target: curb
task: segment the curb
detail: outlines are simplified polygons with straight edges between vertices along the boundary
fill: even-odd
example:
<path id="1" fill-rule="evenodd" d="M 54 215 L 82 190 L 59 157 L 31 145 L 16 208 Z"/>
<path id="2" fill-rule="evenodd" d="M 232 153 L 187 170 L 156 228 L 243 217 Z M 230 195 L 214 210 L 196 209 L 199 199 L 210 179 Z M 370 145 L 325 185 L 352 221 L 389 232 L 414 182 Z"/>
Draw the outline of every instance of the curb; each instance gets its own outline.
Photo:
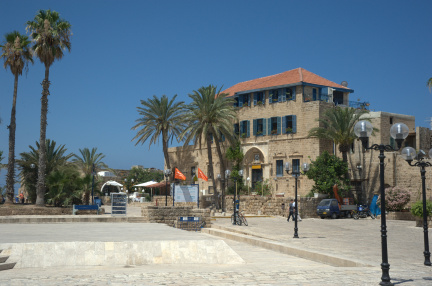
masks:
<path id="1" fill-rule="evenodd" d="M 201 230 L 201 232 L 220 237 L 229 239 L 240 242 L 247 243 L 251 245 L 294 256 L 338 267 L 372 267 L 372 265 L 339 257 L 324 254 L 307 250 L 290 247 L 280 242 L 263 237 L 256 236 L 245 232 L 221 229 L 217 229 L 213 227 L 211 228 L 205 228 Z"/>

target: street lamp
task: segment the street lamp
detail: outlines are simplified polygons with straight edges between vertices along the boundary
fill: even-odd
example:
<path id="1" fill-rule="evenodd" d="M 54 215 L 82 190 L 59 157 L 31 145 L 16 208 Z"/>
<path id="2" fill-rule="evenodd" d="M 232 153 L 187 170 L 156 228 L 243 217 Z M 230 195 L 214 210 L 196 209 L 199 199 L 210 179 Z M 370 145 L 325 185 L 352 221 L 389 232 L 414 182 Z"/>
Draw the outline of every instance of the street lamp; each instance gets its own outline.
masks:
<path id="1" fill-rule="evenodd" d="M 300 171 L 298 167 L 297 168 L 293 169 L 291 173 L 292 175 L 295 179 L 295 204 L 294 211 L 295 216 L 294 220 L 295 220 L 294 234 L 293 238 L 299 238 L 298 235 L 298 228 L 297 224 L 298 220 L 298 201 L 297 197 L 298 183 L 298 178 L 300 175 Z M 287 174 L 290 174 L 291 166 L 290 162 L 286 162 L 285 165 L 285 170 Z M 310 167 L 308 163 L 303 163 L 302 165 L 302 169 L 304 173 L 308 171 Z"/>
<path id="2" fill-rule="evenodd" d="M 386 220 L 384 180 L 384 160 L 385 158 L 384 151 L 398 151 L 401 147 L 402 143 L 409 133 L 409 128 L 404 123 L 395 123 L 390 129 L 390 135 L 396 141 L 398 148 L 396 149 L 389 145 L 379 144 L 373 144 L 370 148 L 368 145 L 368 140 L 372 133 L 373 129 L 372 124 L 368 121 L 363 120 L 356 123 L 354 127 L 354 131 L 356 135 L 362 142 L 363 148 L 367 150 L 376 150 L 380 152 L 379 156 L 380 164 L 380 184 L 381 206 L 381 234 L 382 256 L 382 261 L 381 265 L 382 273 L 380 285 L 395 285 L 390 282 L 390 278 L 389 273 L 390 265 L 388 262 Z"/>
<path id="3" fill-rule="evenodd" d="M 426 194 L 425 179 L 426 167 L 431 167 L 432 165 L 430 162 L 422 161 L 424 160 L 425 152 L 421 149 L 417 155 L 414 148 L 410 147 L 406 147 L 402 149 L 401 154 L 402 158 L 406 160 L 410 166 L 420 167 L 420 170 L 422 182 L 422 190 L 423 212 L 423 218 L 424 240 L 424 256 L 425 258 L 424 265 L 431 266 L 429 247 L 428 230 L 428 226 L 427 217 L 428 215 L 426 207 Z M 432 158 L 432 149 L 430 149 L 429 154 L 429 158 Z M 413 159 L 416 159 L 417 163 L 412 164 Z"/>
<path id="4" fill-rule="evenodd" d="M 169 169 L 165 169 L 164 172 L 165 177 L 166 181 L 165 196 L 166 194 L 166 205 L 164 206 L 167 206 L 167 183 L 168 179 L 171 174 L 171 170 Z"/>
<path id="5" fill-rule="evenodd" d="M 233 178 L 235 182 L 235 190 L 233 204 L 234 202 L 234 219 L 233 223 L 235 226 L 237 218 L 236 215 L 238 211 L 237 207 L 238 205 L 236 200 L 237 194 L 237 181 L 238 177 L 236 176 Z M 238 173 L 238 174 L 241 178 L 243 175 L 243 170 L 239 170 Z"/>
<path id="6" fill-rule="evenodd" d="M 224 192 L 225 196 L 227 194 L 228 186 L 228 180 L 230 176 L 231 172 L 228 168 L 226 171 L 225 169 L 225 188 Z M 226 202 L 224 197 L 223 195 L 222 202 L 222 208 L 225 212 L 226 210 Z"/>

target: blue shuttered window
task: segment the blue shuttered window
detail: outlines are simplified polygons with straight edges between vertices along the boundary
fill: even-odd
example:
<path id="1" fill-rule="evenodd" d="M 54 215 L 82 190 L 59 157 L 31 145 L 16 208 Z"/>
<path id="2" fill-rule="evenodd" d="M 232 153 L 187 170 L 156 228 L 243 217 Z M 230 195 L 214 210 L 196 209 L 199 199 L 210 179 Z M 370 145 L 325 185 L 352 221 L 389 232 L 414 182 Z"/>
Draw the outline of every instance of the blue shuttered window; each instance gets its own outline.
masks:
<path id="1" fill-rule="evenodd" d="M 256 136 L 257 134 L 257 119 L 254 119 L 253 122 L 253 136 Z"/>
<path id="2" fill-rule="evenodd" d="M 284 169 L 283 160 L 276 160 L 276 176 L 279 177 L 283 177 L 284 173 Z"/>
<path id="3" fill-rule="evenodd" d="M 289 115 L 283 117 L 282 128 L 282 132 L 285 134 L 296 133 L 297 130 L 296 125 L 296 115 Z"/>
<path id="4" fill-rule="evenodd" d="M 281 117 L 277 117 L 277 133 L 278 135 L 281 134 Z"/>
<path id="5" fill-rule="evenodd" d="M 240 124 L 240 137 L 243 138 L 248 138 L 250 136 L 249 127 L 249 121 L 247 120 L 243 121 L 241 121 Z"/>

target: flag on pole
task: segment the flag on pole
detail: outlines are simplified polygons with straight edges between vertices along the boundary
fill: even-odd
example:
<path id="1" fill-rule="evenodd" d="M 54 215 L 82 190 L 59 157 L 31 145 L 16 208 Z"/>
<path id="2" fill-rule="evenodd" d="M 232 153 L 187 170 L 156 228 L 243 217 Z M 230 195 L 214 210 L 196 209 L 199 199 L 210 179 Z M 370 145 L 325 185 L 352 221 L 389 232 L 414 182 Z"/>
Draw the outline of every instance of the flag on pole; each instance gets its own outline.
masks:
<path id="1" fill-rule="evenodd" d="M 175 177 L 174 177 L 175 179 L 186 180 L 186 178 L 176 167 L 175 170 Z"/>
<path id="2" fill-rule="evenodd" d="M 203 171 L 198 168 L 198 178 L 200 178 L 206 181 L 208 181 L 208 177 L 202 172 Z"/>

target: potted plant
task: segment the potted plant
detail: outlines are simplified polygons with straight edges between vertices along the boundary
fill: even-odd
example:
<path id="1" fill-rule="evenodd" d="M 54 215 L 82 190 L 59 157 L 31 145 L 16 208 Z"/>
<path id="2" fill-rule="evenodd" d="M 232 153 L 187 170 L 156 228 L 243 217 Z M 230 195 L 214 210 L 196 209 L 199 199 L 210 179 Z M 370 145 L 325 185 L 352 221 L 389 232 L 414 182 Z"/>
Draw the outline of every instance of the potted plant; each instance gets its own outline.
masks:
<path id="1" fill-rule="evenodd" d="M 411 206 L 411 212 L 416 218 L 416 226 L 419 227 L 423 226 L 423 203 L 421 200 L 416 202 Z M 430 224 L 431 219 L 432 207 L 432 202 L 428 200 L 426 200 L 426 209 L 428 213 L 428 218 Z"/>
<path id="2" fill-rule="evenodd" d="M 256 134 L 258 136 L 262 135 L 264 133 L 261 131 L 257 131 Z"/>
<path id="3" fill-rule="evenodd" d="M 287 127 L 285 130 L 285 133 L 292 133 L 293 129 L 292 131 L 292 128 Z"/>
<path id="4" fill-rule="evenodd" d="M 264 105 L 263 104 L 262 101 L 257 101 L 257 105 L 260 106 Z"/>
<path id="5" fill-rule="evenodd" d="M 241 136 L 241 138 L 246 138 L 247 134 L 246 133 L 242 133 Z"/>
<path id="6" fill-rule="evenodd" d="M 271 133 L 273 135 L 277 135 L 277 130 L 272 130 Z"/>

